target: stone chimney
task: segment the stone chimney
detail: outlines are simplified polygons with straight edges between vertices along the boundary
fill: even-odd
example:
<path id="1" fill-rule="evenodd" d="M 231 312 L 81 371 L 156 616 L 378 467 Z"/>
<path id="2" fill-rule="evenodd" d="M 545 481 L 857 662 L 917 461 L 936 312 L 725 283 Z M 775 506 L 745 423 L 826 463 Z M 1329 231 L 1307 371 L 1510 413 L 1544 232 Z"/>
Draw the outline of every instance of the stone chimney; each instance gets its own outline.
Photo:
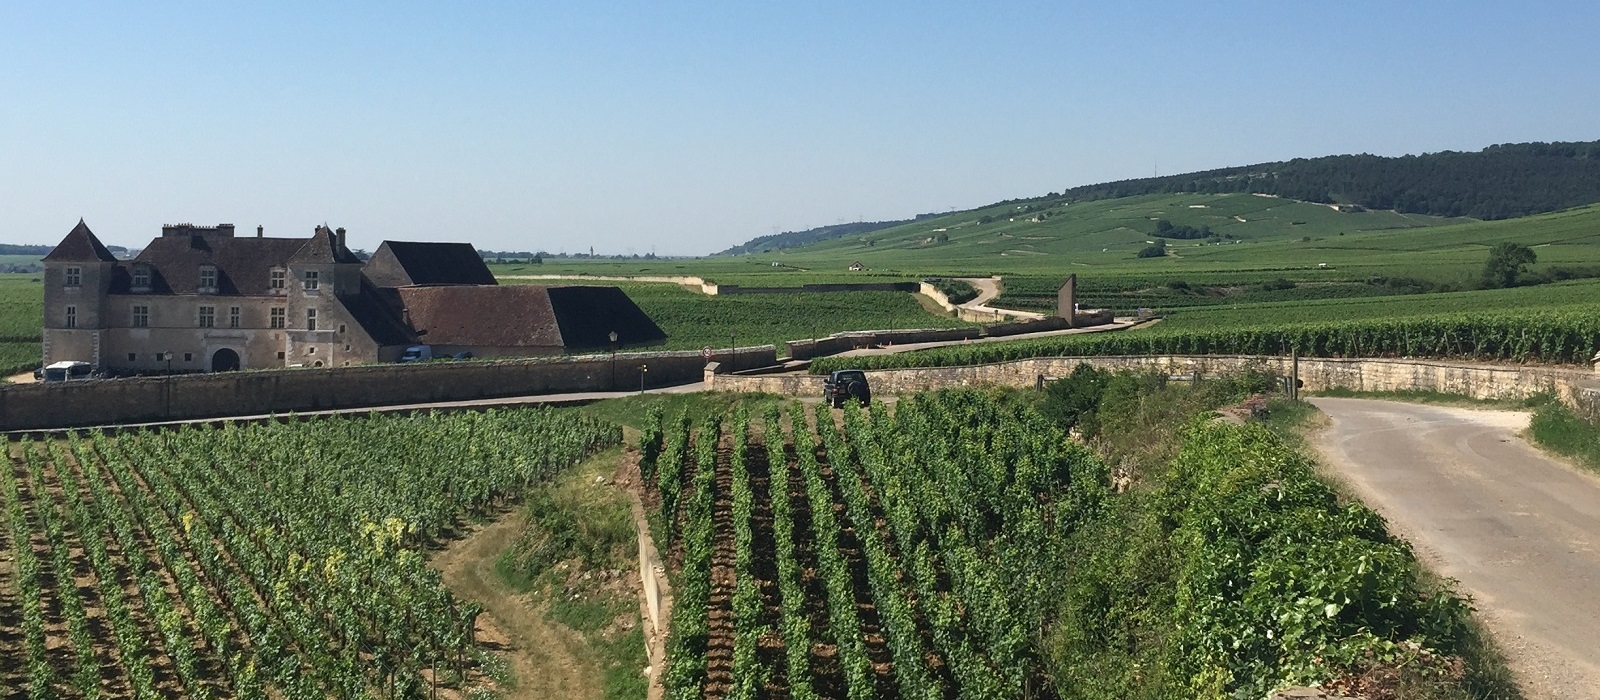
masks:
<path id="1" fill-rule="evenodd" d="M 264 225 L 258 225 L 256 234 L 258 239 L 264 237 Z"/>
<path id="2" fill-rule="evenodd" d="M 345 248 L 346 232 L 346 228 L 340 227 L 335 230 L 335 236 L 336 250 Z"/>

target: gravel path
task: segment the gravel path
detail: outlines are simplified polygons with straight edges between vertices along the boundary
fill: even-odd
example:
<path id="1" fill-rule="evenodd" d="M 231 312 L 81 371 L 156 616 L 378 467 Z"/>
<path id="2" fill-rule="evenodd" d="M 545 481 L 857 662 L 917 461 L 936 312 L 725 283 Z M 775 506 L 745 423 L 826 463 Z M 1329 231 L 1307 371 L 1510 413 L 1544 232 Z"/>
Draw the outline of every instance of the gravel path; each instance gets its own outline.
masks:
<path id="1" fill-rule="evenodd" d="M 1310 401 L 1331 418 L 1331 426 L 1315 438 L 1325 464 L 1352 487 L 1358 496 L 1388 519 L 1394 532 L 1409 541 L 1436 572 L 1459 581 L 1502 648 L 1527 698 L 1600 698 L 1600 478 L 1547 456 L 1519 437 L 1529 418 L 1528 413 L 1414 405 L 1378 400 L 1317 398 Z"/>

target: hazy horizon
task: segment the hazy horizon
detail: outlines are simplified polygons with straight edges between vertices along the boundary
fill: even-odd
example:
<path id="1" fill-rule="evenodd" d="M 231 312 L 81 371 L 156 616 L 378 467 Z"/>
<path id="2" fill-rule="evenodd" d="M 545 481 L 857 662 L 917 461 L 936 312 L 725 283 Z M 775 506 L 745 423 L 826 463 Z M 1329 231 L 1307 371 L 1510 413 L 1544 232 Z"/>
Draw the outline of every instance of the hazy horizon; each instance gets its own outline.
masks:
<path id="1" fill-rule="evenodd" d="M 664 7 L 644 3 L 597 6 L 366 4 L 220 8 L 205 4 L 0 6 L 0 67 L 6 98 L 0 106 L 0 243 L 54 244 L 82 217 L 107 244 L 143 247 L 165 223 L 236 224 L 241 233 L 304 237 L 319 223 L 348 228 L 352 247 L 373 248 L 383 239 L 468 241 L 486 249 L 702 256 L 765 234 L 849 221 L 897 219 L 1112 180 L 1343 153 L 1400 154 L 1477 149 L 1500 142 L 1596 140 L 1594 62 L 1585 54 L 1600 8 L 1588 3 L 1346 3 L 1333 12 L 1314 6 L 1255 3 L 1208 7 L 1153 1 L 1134 7 L 1014 3 L 1002 7 L 911 3 Z"/>

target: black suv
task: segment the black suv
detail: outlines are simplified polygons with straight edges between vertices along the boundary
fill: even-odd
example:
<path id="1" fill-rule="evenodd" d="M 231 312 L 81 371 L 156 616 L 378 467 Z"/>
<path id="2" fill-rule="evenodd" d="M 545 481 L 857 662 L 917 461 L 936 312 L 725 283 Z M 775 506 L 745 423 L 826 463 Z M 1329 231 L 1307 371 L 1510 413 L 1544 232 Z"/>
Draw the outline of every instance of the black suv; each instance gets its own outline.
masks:
<path id="1" fill-rule="evenodd" d="M 870 404 L 871 394 L 865 373 L 861 370 L 836 370 L 831 373 L 824 383 L 824 399 L 834 408 L 841 408 L 847 400 L 855 399 L 863 406 Z"/>

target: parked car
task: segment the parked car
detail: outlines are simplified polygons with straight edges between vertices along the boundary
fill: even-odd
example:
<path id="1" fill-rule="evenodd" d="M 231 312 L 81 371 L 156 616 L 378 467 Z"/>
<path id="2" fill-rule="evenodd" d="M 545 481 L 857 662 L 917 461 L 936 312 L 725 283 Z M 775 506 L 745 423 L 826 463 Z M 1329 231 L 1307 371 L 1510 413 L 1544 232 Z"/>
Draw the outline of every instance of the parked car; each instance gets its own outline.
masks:
<path id="1" fill-rule="evenodd" d="M 45 367 L 35 375 L 43 382 L 56 382 L 78 380 L 95 378 L 91 364 L 83 361 L 61 361 Z"/>
<path id="2" fill-rule="evenodd" d="M 871 397 L 870 386 L 863 370 L 834 370 L 824 382 L 824 399 L 834 408 L 841 408 L 847 400 L 855 399 L 863 406 L 869 405 Z"/>
<path id="3" fill-rule="evenodd" d="M 410 362 L 419 362 L 432 360 L 434 356 L 430 345 L 414 345 L 406 348 L 398 361 L 403 363 Z"/>

